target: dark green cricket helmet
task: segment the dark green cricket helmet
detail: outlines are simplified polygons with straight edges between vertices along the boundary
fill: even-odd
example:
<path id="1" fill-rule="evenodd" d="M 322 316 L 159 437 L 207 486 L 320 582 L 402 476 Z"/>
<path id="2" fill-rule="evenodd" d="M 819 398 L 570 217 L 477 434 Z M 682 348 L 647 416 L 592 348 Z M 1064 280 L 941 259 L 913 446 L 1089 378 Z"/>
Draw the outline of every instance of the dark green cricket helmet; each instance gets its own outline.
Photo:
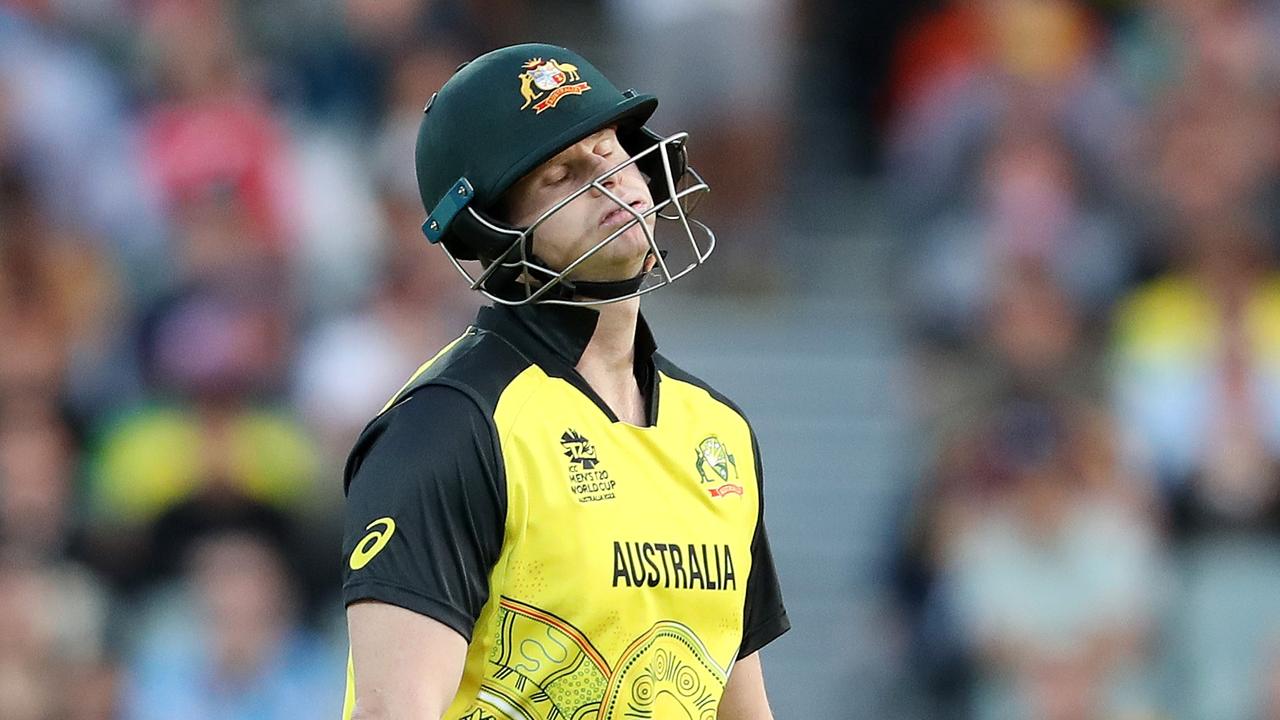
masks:
<path id="1" fill-rule="evenodd" d="M 570 49 L 547 44 L 533 43 L 499 48 L 463 65 L 426 104 L 415 149 L 417 182 L 427 217 L 422 229 L 430 243 L 443 245 L 453 260 L 480 260 L 489 266 L 510 257 L 529 238 L 494 215 L 494 208 L 503 194 L 526 174 L 571 145 L 604 128 L 616 125 L 620 143 L 648 178 L 655 206 L 672 198 L 672 191 L 688 169 L 683 135 L 664 138 L 644 126 L 659 104 L 655 97 L 617 88 L 595 66 Z"/>

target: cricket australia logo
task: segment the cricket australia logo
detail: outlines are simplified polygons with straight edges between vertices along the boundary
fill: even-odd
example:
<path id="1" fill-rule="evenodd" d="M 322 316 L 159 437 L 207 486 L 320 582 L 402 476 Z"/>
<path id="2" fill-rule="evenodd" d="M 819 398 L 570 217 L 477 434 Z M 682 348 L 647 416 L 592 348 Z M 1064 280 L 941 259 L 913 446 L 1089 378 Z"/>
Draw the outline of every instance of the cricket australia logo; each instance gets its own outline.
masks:
<path id="1" fill-rule="evenodd" d="M 571 490 L 580 503 L 586 503 L 614 499 L 616 482 L 610 478 L 608 471 L 600 466 L 595 447 L 587 438 L 570 427 L 561 435 L 560 442 L 564 450 L 563 454 L 569 459 L 568 470 Z"/>
<path id="2" fill-rule="evenodd" d="M 591 89 L 589 83 L 581 82 L 577 66 L 567 63 L 559 63 L 554 58 L 544 61 L 540 58 L 533 58 L 522 65 L 523 72 L 518 76 L 520 83 L 520 92 L 525 101 L 520 110 L 524 110 L 532 106 L 536 115 L 555 106 L 565 95 L 580 95 Z"/>
<path id="3" fill-rule="evenodd" d="M 704 439 L 697 447 L 695 466 L 703 484 L 719 485 L 708 489 L 709 494 L 714 498 L 723 497 L 730 494 L 743 495 L 743 489 L 741 485 L 730 482 L 731 478 L 738 479 L 738 472 L 734 457 L 725 444 L 717 437 L 713 435 Z"/>

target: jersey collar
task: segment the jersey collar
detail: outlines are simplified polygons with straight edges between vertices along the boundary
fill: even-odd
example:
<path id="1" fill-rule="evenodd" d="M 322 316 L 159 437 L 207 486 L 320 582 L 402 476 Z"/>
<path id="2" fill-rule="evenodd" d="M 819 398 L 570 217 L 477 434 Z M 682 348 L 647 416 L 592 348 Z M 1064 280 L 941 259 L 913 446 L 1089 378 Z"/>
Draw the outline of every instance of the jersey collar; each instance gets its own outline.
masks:
<path id="1" fill-rule="evenodd" d="M 476 325 L 480 329 L 493 331 L 518 345 L 518 349 L 534 355 L 541 355 L 538 350 L 548 351 L 557 359 L 571 366 L 576 366 L 593 335 L 599 318 L 599 312 L 589 307 L 533 304 L 535 305 L 485 307 L 480 310 Z M 641 367 L 649 364 L 657 348 L 649 327 L 642 313 L 638 318 L 635 342 L 636 365 Z"/>
<path id="2" fill-rule="evenodd" d="M 576 366 L 595 331 L 599 315 L 598 311 L 588 306 L 536 305 L 486 307 L 481 309 L 475 325 L 480 329 L 493 332 L 502 337 L 551 376 L 564 379 L 586 396 L 614 423 L 619 419 L 578 372 Z M 659 386 L 654 358 L 657 348 L 648 324 L 641 313 L 638 318 L 635 342 L 635 374 L 646 400 L 646 422 L 650 425 L 657 423 Z"/>

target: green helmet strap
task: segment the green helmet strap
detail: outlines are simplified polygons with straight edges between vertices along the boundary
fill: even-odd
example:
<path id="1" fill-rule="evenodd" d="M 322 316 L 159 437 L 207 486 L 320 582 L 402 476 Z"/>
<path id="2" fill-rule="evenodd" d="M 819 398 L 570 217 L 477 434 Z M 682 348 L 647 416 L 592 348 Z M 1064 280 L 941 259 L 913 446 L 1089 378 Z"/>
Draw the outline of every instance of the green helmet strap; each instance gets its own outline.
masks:
<path id="1" fill-rule="evenodd" d="M 427 239 L 433 244 L 440 242 L 446 229 L 450 226 L 455 216 L 469 204 L 474 196 L 474 189 L 468 179 L 463 177 L 458 179 L 446 194 L 442 197 L 423 224 L 423 231 Z"/>

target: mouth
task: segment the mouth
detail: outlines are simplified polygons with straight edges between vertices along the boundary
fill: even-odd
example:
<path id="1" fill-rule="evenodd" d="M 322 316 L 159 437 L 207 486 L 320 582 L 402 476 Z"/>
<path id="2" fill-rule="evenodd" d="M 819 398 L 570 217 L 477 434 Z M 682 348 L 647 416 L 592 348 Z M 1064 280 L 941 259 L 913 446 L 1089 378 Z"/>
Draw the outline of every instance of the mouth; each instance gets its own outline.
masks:
<path id="1" fill-rule="evenodd" d="M 604 214 L 599 222 L 600 227 L 610 227 L 621 224 L 633 219 L 635 216 L 630 212 L 620 207 L 618 207 Z M 649 207 L 648 203 L 642 200 L 636 200 L 629 203 L 629 206 L 637 213 L 644 213 Z"/>

